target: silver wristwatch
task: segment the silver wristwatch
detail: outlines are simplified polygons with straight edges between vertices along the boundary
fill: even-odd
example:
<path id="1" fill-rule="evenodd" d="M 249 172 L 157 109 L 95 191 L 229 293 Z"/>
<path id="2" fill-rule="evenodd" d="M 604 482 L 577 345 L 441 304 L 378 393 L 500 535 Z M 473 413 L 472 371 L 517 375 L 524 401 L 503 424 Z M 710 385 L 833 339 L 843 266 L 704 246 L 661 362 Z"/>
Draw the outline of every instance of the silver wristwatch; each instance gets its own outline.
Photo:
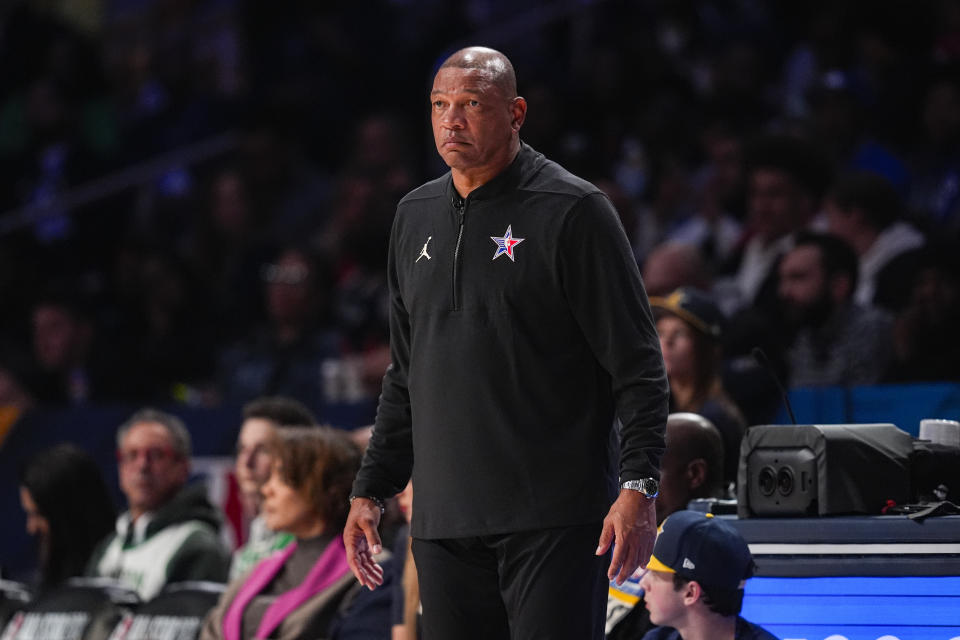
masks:
<path id="1" fill-rule="evenodd" d="M 648 498 L 656 498 L 659 494 L 659 483 L 656 479 L 650 478 L 644 478 L 642 479 L 625 481 L 621 484 L 621 488 L 640 492 Z"/>

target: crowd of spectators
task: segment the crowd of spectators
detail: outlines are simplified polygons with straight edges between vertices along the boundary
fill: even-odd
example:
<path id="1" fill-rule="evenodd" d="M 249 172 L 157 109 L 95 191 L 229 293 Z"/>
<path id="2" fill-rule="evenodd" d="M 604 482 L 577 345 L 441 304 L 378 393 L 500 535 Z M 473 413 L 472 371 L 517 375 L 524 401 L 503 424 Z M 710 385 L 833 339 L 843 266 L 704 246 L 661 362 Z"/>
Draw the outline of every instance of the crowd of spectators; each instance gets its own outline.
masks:
<path id="1" fill-rule="evenodd" d="M 18 408 L 119 402 L 238 406 L 262 394 L 294 395 L 325 421 L 330 404 L 373 401 L 388 360 L 385 291 L 386 246 L 395 204 L 407 190 L 444 170 L 428 140 L 425 96 L 431 67 L 453 48 L 476 40 L 505 50 L 523 71 L 519 88 L 536 114 L 522 131 L 524 141 L 604 188 L 622 216 L 652 295 L 666 296 L 680 285 L 708 292 L 728 319 L 722 343 L 724 381 L 748 424 L 770 418 L 772 394 L 748 356 L 761 346 L 784 378 L 802 384 L 858 381 L 793 375 L 798 331 L 831 332 L 820 291 L 805 316 L 785 304 L 778 265 L 801 231 L 814 229 L 850 244 L 860 264 L 849 291 L 855 305 L 880 307 L 895 347 L 870 381 L 960 380 L 960 343 L 952 321 L 960 314 L 956 244 L 960 225 L 960 9 L 950 0 L 923 0 L 906 11 L 856 0 L 825 3 L 598 1 L 538 12 L 536 3 L 471 0 L 441 2 L 293 3 L 281 9 L 242 0 L 100 0 L 81 4 L 9 2 L 0 13 L 0 300 L 0 403 Z M 838 353 L 823 339 L 805 356 L 812 371 L 844 369 L 815 361 Z M 225 139 L 215 152 L 192 156 L 196 144 Z"/>

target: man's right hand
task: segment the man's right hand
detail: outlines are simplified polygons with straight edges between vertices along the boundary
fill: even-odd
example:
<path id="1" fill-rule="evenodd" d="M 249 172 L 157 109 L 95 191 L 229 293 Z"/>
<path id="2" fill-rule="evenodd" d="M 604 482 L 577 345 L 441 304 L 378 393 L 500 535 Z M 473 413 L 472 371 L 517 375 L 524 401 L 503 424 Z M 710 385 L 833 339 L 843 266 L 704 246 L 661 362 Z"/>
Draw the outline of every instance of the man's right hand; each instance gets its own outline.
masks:
<path id="1" fill-rule="evenodd" d="M 382 551 L 382 544 L 377 529 L 381 515 L 380 507 L 371 499 L 356 496 L 352 502 L 349 514 L 344 528 L 343 537 L 349 566 L 360 583 L 371 590 L 383 584 L 383 569 L 373 558 Z"/>

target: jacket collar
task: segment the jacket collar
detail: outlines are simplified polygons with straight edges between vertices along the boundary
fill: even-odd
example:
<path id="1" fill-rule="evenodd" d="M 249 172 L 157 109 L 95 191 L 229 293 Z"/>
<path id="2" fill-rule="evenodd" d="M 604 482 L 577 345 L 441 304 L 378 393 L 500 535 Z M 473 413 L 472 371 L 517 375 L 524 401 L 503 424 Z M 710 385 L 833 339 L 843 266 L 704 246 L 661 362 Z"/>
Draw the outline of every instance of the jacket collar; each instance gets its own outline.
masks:
<path id="1" fill-rule="evenodd" d="M 486 183 L 475 189 L 469 195 L 467 199 L 471 201 L 492 199 L 503 193 L 514 190 L 522 184 L 525 179 L 543 159 L 543 155 L 536 151 L 521 140 L 518 153 L 505 170 Z M 455 202 L 461 198 L 454 187 L 452 179 L 452 173 L 448 173 L 447 180 L 447 195 Z"/>

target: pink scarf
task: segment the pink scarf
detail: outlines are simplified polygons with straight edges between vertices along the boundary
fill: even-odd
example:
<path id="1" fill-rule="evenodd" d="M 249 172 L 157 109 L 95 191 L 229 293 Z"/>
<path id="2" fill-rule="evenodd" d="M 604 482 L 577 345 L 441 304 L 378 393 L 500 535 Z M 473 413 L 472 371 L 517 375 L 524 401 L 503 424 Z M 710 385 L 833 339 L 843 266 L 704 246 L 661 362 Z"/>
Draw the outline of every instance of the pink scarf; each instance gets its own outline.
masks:
<path id="1" fill-rule="evenodd" d="M 300 585 L 278 596 L 266 611 L 258 627 L 255 638 L 267 638 L 286 617 L 308 600 L 333 584 L 349 572 L 342 535 L 338 535 L 329 544 Z M 223 621 L 224 640 L 241 640 L 242 616 L 245 608 L 273 579 L 284 565 L 297 546 L 295 541 L 285 549 L 269 557 L 258 564 L 244 583 L 228 608 Z"/>

